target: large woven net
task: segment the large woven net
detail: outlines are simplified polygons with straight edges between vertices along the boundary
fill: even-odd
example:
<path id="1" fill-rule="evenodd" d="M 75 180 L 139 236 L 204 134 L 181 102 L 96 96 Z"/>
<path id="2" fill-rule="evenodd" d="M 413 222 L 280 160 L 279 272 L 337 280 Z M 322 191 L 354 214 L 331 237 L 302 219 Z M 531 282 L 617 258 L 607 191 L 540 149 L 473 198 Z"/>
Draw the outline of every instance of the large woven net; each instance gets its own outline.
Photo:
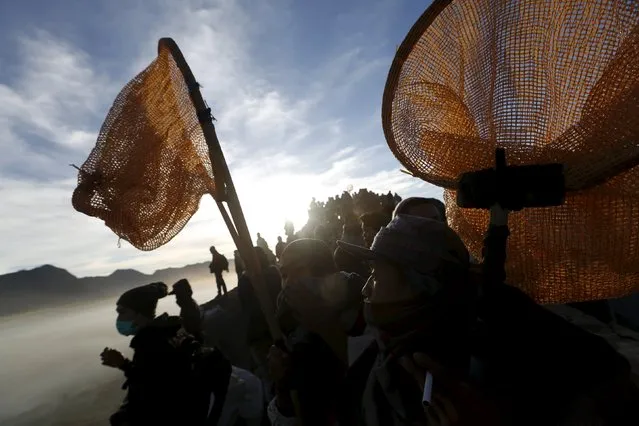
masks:
<path id="1" fill-rule="evenodd" d="M 189 90 L 169 48 L 160 44 L 158 57 L 143 71 L 128 83 L 118 95 L 100 131 L 96 145 L 79 171 L 78 184 L 72 199 L 74 208 L 82 213 L 99 218 L 120 237 L 142 250 L 152 250 L 168 242 L 182 229 L 197 210 L 202 195 L 215 192 L 214 178 L 207 145 L 194 107 L 189 96 Z"/>
<path id="2" fill-rule="evenodd" d="M 568 193 L 565 206 L 542 209 L 528 209 L 512 214 L 507 266 L 508 280 L 542 303 L 600 299 L 625 295 L 639 288 L 639 72 L 639 2 L 632 0 L 547 1 L 495 0 L 436 1 L 414 25 L 396 54 L 386 85 L 382 113 L 385 134 L 391 150 L 414 175 L 444 188 L 451 226 L 457 230 L 475 256 L 479 256 L 488 220 L 486 211 L 461 209 L 455 206 L 455 180 L 464 172 L 493 167 L 495 147 L 505 147 L 510 164 L 564 163 Z"/>

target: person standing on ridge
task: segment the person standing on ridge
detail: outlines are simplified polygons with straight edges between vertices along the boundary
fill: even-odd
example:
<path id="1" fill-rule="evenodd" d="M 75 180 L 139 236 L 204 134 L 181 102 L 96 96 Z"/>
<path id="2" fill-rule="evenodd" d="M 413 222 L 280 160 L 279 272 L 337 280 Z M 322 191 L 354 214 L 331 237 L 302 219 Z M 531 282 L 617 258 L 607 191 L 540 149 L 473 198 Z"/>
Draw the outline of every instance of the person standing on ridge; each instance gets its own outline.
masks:
<path id="1" fill-rule="evenodd" d="M 245 270 L 245 266 L 243 261 L 238 250 L 234 250 L 234 265 L 238 280 L 241 277 Z"/>
<path id="2" fill-rule="evenodd" d="M 269 251 L 268 243 L 266 241 L 261 235 L 260 233 L 257 233 L 257 238 L 256 245 L 266 251 Z"/>
<path id="3" fill-rule="evenodd" d="M 275 247 L 275 254 L 278 261 L 279 261 L 286 245 L 283 241 L 281 236 L 278 236 L 277 239 L 278 241 Z"/>
<path id="4" fill-rule="evenodd" d="M 218 291 L 218 297 L 227 294 L 227 290 L 225 282 L 222 275 L 224 271 L 228 271 L 229 266 L 228 261 L 225 256 L 221 254 L 216 250 L 214 246 L 210 246 L 210 251 L 212 255 L 212 260 L 209 265 L 210 273 L 215 275 L 216 282 Z"/>

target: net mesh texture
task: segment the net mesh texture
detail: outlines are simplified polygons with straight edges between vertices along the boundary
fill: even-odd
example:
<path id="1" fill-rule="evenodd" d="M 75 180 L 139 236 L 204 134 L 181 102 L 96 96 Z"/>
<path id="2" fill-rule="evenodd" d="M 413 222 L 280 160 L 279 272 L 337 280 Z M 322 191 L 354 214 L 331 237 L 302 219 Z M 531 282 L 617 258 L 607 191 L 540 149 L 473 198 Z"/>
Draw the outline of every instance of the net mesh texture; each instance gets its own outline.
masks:
<path id="1" fill-rule="evenodd" d="M 528 209 L 511 214 L 507 267 L 508 281 L 542 303 L 559 303 L 621 297 L 639 289 L 639 84 L 639 2 L 628 0 L 551 1 L 483 0 L 435 1 L 413 26 L 397 53 L 387 80 L 382 109 L 384 131 L 389 146 L 401 163 L 417 177 L 444 188 L 450 225 L 459 233 L 474 256 L 479 256 L 489 216 L 486 211 L 456 207 L 456 182 L 461 173 L 494 167 L 495 147 L 505 147 L 510 165 L 542 164 L 556 162 L 564 164 L 568 194 L 562 207 Z"/>
<path id="2" fill-rule="evenodd" d="M 100 219 L 116 234 L 140 250 L 152 250 L 165 244 L 178 234 L 197 210 L 202 195 L 215 193 L 214 177 L 206 142 L 184 78 L 173 57 L 169 48 L 160 44 L 158 56 L 148 67 L 129 82 L 117 96 L 100 130 L 96 145 L 78 173 L 78 185 L 72 196 L 73 207 L 78 211 Z"/>

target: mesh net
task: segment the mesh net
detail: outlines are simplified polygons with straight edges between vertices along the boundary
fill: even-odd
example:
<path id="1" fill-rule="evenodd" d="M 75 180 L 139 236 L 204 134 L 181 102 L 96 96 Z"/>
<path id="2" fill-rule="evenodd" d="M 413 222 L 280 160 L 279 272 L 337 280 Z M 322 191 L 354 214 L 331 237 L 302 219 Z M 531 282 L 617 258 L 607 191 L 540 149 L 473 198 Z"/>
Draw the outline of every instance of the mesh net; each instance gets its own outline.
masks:
<path id="1" fill-rule="evenodd" d="M 102 126 L 95 146 L 78 173 L 78 185 L 73 194 L 72 202 L 75 210 L 102 219 L 112 231 L 140 250 L 152 250 L 168 242 L 182 229 L 197 210 L 202 195 L 215 193 L 213 170 L 208 154 L 208 148 L 184 79 L 168 47 L 160 44 L 158 57 L 143 71 L 128 83 L 118 95 Z"/>
<path id="2" fill-rule="evenodd" d="M 453 1 L 435 1 L 412 28 L 397 53 L 387 81 L 382 112 L 385 135 L 394 155 L 416 176 L 444 188 L 451 226 L 458 231 L 474 255 L 479 256 L 488 219 L 486 211 L 459 209 L 455 204 L 455 185 L 460 173 L 494 167 L 494 151 L 497 146 L 506 148 L 509 164 L 517 165 L 555 162 L 564 163 L 568 193 L 564 207 L 526 210 L 512 215 L 507 270 L 510 281 L 542 303 L 600 299 L 625 295 L 639 288 L 639 132 L 639 1 L 610 0 L 525 2 L 517 0 Z"/>

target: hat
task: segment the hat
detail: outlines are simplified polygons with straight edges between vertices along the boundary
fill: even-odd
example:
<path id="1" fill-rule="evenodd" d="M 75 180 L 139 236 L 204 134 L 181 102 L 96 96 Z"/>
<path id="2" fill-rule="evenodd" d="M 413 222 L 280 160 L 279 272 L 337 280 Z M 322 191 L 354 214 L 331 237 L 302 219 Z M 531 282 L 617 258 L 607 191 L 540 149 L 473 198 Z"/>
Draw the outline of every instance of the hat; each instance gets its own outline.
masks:
<path id="1" fill-rule="evenodd" d="M 138 313 L 151 318 L 155 316 L 155 312 L 158 300 L 164 297 L 168 294 L 168 287 L 163 283 L 158 282 L 134 288 L 123 293 L 117 301 L 117 305 L 120 305 L 130 309 Z"/>
<path id="2" fill-rule="evenodd" d="M 399 214 L 386 227 L 381 229 L 375 237 L 370 249 L 340 241 L 338 241 L 338 246 L 363 260 L 386 260 L 410 267 L 420 272 L 426 273 L 436 270 L 441 263 L 446 262 L 458 264 L 463 267 L 469 267 L 469 254 L 464 244 L 458 235 L 444 223 L 430 219 L 414 216 Z"/>
<path id="3" fill-rule="evenodd" d="M 333 258 L 333 253 L 325 242 L 317 239 L 298 239 L 287 245 L 282 254 L 280 262 L 280 269 L 284 269 L 293 266 L 299 266 L 303 265 L 308 267 L 313 270 L 321 271 L 332 272 L 336 269 Z"/>
<path id="4" fill-rule="evenodd" d="M 396 205 L 393 213 L 393 217 L 402 214 L 408 214 L 408 211 L 419 206 L 426 205 L 431 206 L 436 209 L 440 216 L 443 222 L 446 222 L 446 208 L 444 203 L 440 200 L 435 198 L 413 197 L 410 197 L 401 201 Z"/>
<path id="5" fill-rule="evenodd" d="M 182 294 L 190 296 L 192 296 L 193 292 L 191 287 L 190 284 L 187 279 L 181 279 L 175 283 L 172 287 L 172 291 L 168 293 L 169 295 Z"/>

